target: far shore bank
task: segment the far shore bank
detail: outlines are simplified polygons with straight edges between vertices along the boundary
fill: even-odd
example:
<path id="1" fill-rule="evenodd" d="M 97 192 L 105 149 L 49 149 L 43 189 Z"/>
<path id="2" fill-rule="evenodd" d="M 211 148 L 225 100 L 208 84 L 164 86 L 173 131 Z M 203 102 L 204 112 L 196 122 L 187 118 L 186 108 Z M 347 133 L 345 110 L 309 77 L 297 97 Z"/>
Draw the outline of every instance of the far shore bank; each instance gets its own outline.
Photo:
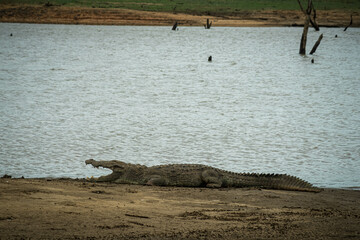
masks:
<path id="1" fill-rule="evenodd" d="M 0 239 L 192 239 L 360 239 L 360 191 L 333 189 L 326 189 L 319 193 L 241 188 L 216 189 L 200 188 L 160 187 L 105 183 L 95 183 L 84 180 L 60 179 L 22 179 L 0 178 Z"/>
<path id="2" fill-rule="evenodd" d="M 88 8 L 80 7 L 49 6 L 24 5 L 0 5 L 0 22 L 23 23 L 62 24 L 110 25 L 133 25 L 156 26 L 171 26 L 177 21 L 179 26 L 204 26 L 206 19 L 210 19 L 213 27 L 219 26 L 234 27 L 250 27 L 299 26 L 303 26 L 304 18 L 302 11 L 292 10 L 271 10 L 249 11 L 238 11 L 230 16 L 222 15 L 213 16 L 184 14 L 180 13 L 154 12 L 123 9 Z M 360 11 L 338 10 L 319 10 L 317 13 L 317 21 L 320 26 L 327 27 L 344 27 L 348 25 L 350 21 L 350 15 L 354 16 L 352 27 L 360 27 Z"/>

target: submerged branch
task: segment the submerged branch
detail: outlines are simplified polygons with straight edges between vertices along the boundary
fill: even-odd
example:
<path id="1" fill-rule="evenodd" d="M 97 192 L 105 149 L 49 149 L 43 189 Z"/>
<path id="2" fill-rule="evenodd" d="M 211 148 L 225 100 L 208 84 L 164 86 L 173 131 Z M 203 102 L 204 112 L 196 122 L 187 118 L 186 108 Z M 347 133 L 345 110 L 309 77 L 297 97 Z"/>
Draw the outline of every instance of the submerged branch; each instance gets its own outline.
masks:
<path id="1" fill-rule="evenodd" d="M 318 39 L 314 46 L 313 47 L 310 53 L 312 56 L 313 52 L 314 54 L 321 41 L 323 37 L 323 34 L 321 34 Z"/>

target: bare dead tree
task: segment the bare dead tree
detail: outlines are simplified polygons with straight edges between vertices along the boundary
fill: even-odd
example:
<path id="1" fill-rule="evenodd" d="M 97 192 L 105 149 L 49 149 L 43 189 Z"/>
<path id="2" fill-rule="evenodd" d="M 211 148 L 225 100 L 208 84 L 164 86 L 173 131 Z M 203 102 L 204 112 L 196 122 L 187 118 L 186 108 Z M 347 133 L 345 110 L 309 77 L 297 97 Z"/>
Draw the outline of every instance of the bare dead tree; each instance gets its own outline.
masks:
<path id="1" fill-rule="evenodd" d="M 303 8 L 300 2 L 300 0 L 298 0 L 298 2 L 302 11 L 305 13 L 305 18 L 303 31 L 301 39 L 300 46 L 299 54 L 305 55 L 306 53 L 306 47 L 308 28 L 309 28 L 310 16 L 312 9 L 311 4 L 312 6 L 312 0 L 308 0 L 308 6 L 306 12 Z"/>
<path id="2" fill-rule="evenodd" d="M 313 52 L 314 54 L 321 41 L 323 37 L 323 34 L 321 34 L 313 47 L 310 53 L 312 56 Z"/>
<path id="3" fill-rule="evenodd" d="M 316 11 L 313 5 L 312 1 L 308 1 L 308 7 L 305 11 L 301 4 L 300 0 L 297 0 L 301 10 L 304 14 L 305 15 L 309 15 L 309 21 L 316 31 L 318 31 L 320 30 L 318 25 L 316 21 Z M 311 17 L 311 12 L 313 12 L 313 20 Z"/>
<path id="4" fill-rule="evenodd" d="M 353 19 L 352 21 L 352 16 L 351 14 L 351 19 L 349 25 L 345 27 L 344 31 L 346 31 L 348 27 L 350 27 L 352 24 Z"/>
<path id="5" fill-rule="evenodd" d="M 313 21 L 310 17 L 310 22 L 315 29 L 317 31 L 319 31 L 320 30 L 318 25 L 316 21 L 316 10 L 313 5 L 313 3 L 311 3 L 311 5 L 313 12 Z"/>
<path id="6" fill-rule="evenodd" d="M 206 25 L 204 25 L 205 29 L 210 29 L 211 27 L 212 23 L 211 21 L 210 23 L 208 18 L 207 21 Z"/>

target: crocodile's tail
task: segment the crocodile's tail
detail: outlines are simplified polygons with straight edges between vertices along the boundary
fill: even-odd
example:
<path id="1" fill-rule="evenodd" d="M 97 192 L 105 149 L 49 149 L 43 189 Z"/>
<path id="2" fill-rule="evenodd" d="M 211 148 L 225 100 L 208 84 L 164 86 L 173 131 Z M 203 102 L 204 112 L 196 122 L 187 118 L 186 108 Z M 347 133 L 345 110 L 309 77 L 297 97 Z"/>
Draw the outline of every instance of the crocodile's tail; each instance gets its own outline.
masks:
<path id="1" fill-rule="evenodd" d="M 238 175 L 238 180 L 236 185 L 251 187 L 258 187 L 268 189 L 291 190 L 298 191 L 319 192 L 323 191 L 323 189 L 315 187 L 311 184 L 299 178 L 285 174 L 265 174 L 250 173 L 246 174 L 242 174 Z"/>

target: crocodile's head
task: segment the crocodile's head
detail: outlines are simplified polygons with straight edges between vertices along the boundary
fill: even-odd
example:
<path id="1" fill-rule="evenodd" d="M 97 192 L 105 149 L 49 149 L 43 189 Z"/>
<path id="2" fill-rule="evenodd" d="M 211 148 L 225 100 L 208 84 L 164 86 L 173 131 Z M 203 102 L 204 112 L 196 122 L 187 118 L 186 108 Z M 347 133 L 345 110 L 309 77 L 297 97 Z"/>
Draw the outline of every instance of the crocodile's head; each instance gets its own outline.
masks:
<path id="1" fill-rule="evenodd" d="M 140 178 L 143 174 L 144 169 L 148 168 L 147 167 L 143 165 L 126 163 L 119 161 L 97 161 L 93 159 L 90 159 L 85 161 L 86 164 L 91 164 L 92 166 L 97 168 L 100 167 L 111 169 L 114 172 L 110 174 L 105 176 L 103 176 L 98 178 L 97 181 L 107 181 L 111 182 L 113 181 L 117 181 L 117 179 L 140 179 Z"/>
<path id="2" fill-rule="evenodd" d="M 122 172 L 130 167 L 131 167 L 132 164 L 125 163 L 120 161 L 97 161 L 93 159 L 90 159 L 85 161 L 86 164 L 90 164 L 94 167 L 97 168 L 101 167 L 110 169 L 114 171 L 115 172 Z"/>

